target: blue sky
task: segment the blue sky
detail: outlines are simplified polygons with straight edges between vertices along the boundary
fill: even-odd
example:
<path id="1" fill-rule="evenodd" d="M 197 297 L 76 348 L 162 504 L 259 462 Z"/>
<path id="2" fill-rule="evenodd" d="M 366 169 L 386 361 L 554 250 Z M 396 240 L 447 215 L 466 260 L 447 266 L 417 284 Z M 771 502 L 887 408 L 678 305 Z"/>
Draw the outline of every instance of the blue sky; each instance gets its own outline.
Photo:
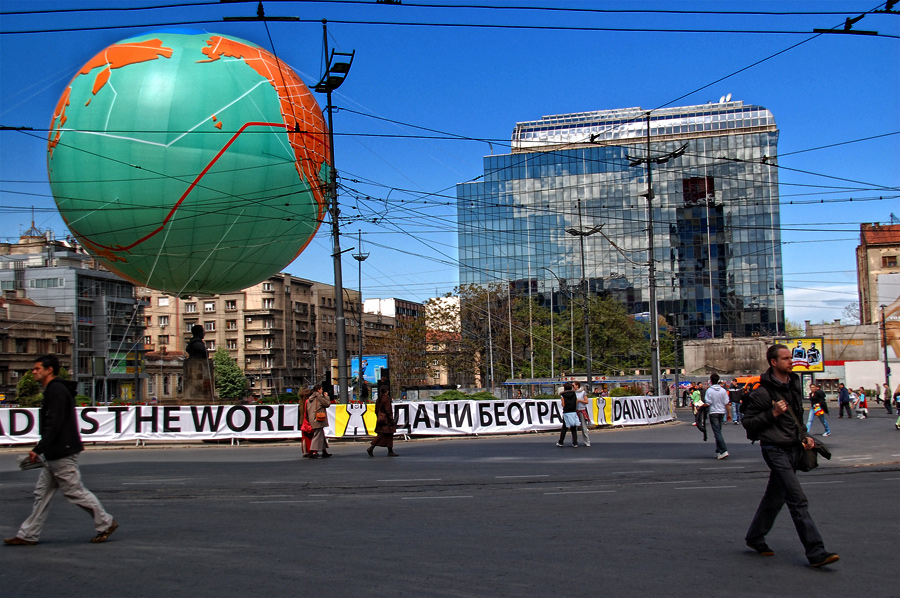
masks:
<path id="1" fill-rule="evenodd" d="M 100 49 L 121 39 L 173 24 L 200 21 L 185 26 L 242 37 L 272 50 L 312 86 L 322 69 L 322 18 L 329 19 L 329 46 L 357 53 L 350 75 L 335 96 L 336 163 L 342 180 L 343 248 L 356 246 L 357 229 L 362 231 L 363 249 L 371 254 L 363 267 L 363 295 L 422 299 L 449 291 L 457 282 L 454 184 L 481 176 L 483 155 L 507 152 L 514 123 L 546 115 L 637 106 L 644 108 L 705 103 L 725 95 L 770 109 L 778 122 L 786 316 L 792 320 L 831 320 L 856 298 L 855 251 L 862 222 L 888 222 L 890 214 L 900 215 L 900 14 L 870 14 L 852 27 L 895 37 L 811 34 L 813 29 L 840 26 L 846 19 L 884 6 L 872 1 L 787 2 L 783 1 L 669 2 L 484 1 L 482 5 L 568 8 L 780 12 L 818 12 L 795 15 L 617 13 L 452 8 L 437 0 L 393 6 L 364 2 L 264 2 L 266 16 L 299 16 L 304 22 L 224 23 L 223 16 L 255 16 L 256 3 L 219 4 L 126 11 L 73 12 L 99 3 L 41 0 L 0 0 L 0 126 L 34 128 L 33 132 L 0 131 L 0 241 L 13 241 L 30 226 L 32 207 L 36 226 L 64 237 L 67 231 L 57 213 L 47 184 L 45 132 L 60 94 L 75 72 Z M 286 271 L 306 278 L 331 282 L 330 242 L 325 225 L 307 249 Z M 809 32 L 805 33 L 680 33 L 652 31 L 604 31 L 600 28 Z M 357 287 L 357 264 L 347 252 L 344 257 L 345 286 Z M 100 7 L 143 7 L 177 2 L 105 1 Z M 778 55 L 700 91 L 706 85 L 783 51 Z M 12 12 L 61 9 L 69 12 L 17 15 Z M 450 23 L 501 27 L 447 27 Z M 17 33 L 73 28 L 79 31 Z"/>

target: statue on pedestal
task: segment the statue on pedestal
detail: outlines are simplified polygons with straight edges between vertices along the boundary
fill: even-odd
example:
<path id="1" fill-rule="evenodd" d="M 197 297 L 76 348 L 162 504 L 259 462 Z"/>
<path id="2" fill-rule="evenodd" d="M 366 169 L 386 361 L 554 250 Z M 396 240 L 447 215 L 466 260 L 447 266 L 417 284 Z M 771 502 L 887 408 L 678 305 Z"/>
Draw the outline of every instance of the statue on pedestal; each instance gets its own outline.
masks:
<path id="1" fill-rule="evenodd" d="M 203 326 L 196 324 L 191 327 L 192 337 L 186 348 L 188 356 L 183 365 L 183 372 L 184 386 L 183 399 L 185 403 L 201 404 L 215 401 L 213 365 L 208 356 L 208 351 L 203 338 L 205 334 Z"/>

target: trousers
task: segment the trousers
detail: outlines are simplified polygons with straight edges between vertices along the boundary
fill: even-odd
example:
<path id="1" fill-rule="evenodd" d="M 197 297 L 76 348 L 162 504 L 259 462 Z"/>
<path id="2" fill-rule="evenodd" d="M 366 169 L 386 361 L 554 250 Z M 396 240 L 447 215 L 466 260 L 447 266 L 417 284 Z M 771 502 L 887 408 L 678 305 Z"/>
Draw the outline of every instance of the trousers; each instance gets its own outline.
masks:
<path id="1" fill-rule="evenodd" d="M 583 443 L 587 445 L 591 444 L 588 432 L 588 427 L 587 410 L 578 410 L 577 412 L 580 424 L 581 431 Z"/>
<path id="2" fill-rule="evenodd" d="M 96 532 L 106 531 L 112 524 L 113 518 L 103 507 L 95 495 L 83 485 L 78 464 L 78 454 L 47 461 L 47 466 L 42 469 L 34 491 L 35 499 L 31 515 L 23 522 L 17 534 L 21 539 L 37 541 L 40 535 L 49 512 L 49 504 L 58 489 L 61 489 L 66 499 L 92 515 Z"/>
<path id="3" fill-rule="evenodd" d="M 719 455 L 728 451 L 722 432 L 723 420 L 726 414 L 709 414 L 709 420 L 713 433 L 716 445 L 716 455 Z"/>
<path id="4" fill-rule="evenodd" d="M 806 556 L 810 563 L 820 561 L 826 553 L 823 540 L 816 527 L 808 511 L 808 500 L 803 491 L 796 473 L 796 465 L 799 461 L 801 449 L 800 445 L 789 449 L 774 446 L 762 445 L 762 457 L 771 471 L 766 489 L 746 535 L 746 541 L 754 545 L 764 543 L 765 537 L 771 529 L 782 507 L 787 504 L 791 517 L 800 540 L 804 547 Z"/>

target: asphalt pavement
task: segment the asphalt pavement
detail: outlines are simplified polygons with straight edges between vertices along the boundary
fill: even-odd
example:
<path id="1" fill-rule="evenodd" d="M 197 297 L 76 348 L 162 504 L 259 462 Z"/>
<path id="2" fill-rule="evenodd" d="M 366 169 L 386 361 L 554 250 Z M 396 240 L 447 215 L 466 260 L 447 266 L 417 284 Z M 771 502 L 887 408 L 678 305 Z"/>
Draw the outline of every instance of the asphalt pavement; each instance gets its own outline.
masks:
<path id="1" fill-rule="evenodd" d="M 895 570 L 899 531 L 896 503 L 900 482 L 900 433 L 880 405 L 865 420 L 829 418 L 833 434 L 825 440 L 835 457 L 801 479 L 828 550 L 840 553 L 841 561 L 822 570 L 809 569 L 786 508 L 767 539 L 776 556 L 762 557 L 745 548 L 743 539 L 769 475 L 756 446 L 747 441 L 741 426 L 724 425 L 730 458 L 716 461 L 712 436 L 705 443 L 682 409 L 677 422 L 646 427 L 591 431 L 592 446 L 556 448 L 556 434 L 396 441 L 397 458 L 387 458 L 382 447 L 369 459 L 363 442 L 334 442 L 332 459 L 302 460 L 298 444 L 254 443 L 239 446 L 191 445 L 89 447 L 81 456 L 84 481 L 122 525 L 106 544 L 90 544 L 91 519 L 58 495 L 38 546 L 0 546 L 0 596 L 135 596 L 510 596 L 563 594 L 617 596 L 900 596 Z M 24 449 L 1 449 L 0 454 L 0 536 L 10 537 L 30 511 L 36 471 L 18 472 L 14 459 Z"/>

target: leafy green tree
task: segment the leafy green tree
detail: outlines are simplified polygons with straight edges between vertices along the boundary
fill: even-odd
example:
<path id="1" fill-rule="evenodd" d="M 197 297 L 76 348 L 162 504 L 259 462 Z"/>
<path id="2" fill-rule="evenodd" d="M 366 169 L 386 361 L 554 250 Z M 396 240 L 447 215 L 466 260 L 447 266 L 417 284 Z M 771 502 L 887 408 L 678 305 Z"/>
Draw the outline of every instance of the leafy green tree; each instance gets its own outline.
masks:
<path id="1" fill-rule="evenodd" d="M 218 397 L 224 400 L 238 401 L 242 399 L 246 396 L 248 387 L 246 378 L 243 371 L 239 368 L 236 362 L 224 348 L 218 348 L 213 355 L 215 384 Z"/>
<path id="2" fill-rule="evenodd" d="M 40 385 L 35 379 L 33 374 L 29 371 L 24 374 L 19 380 L 17 384 L 17 402 L 24 407 L 36 407 L 40 406 L 43 397 Z"/>

